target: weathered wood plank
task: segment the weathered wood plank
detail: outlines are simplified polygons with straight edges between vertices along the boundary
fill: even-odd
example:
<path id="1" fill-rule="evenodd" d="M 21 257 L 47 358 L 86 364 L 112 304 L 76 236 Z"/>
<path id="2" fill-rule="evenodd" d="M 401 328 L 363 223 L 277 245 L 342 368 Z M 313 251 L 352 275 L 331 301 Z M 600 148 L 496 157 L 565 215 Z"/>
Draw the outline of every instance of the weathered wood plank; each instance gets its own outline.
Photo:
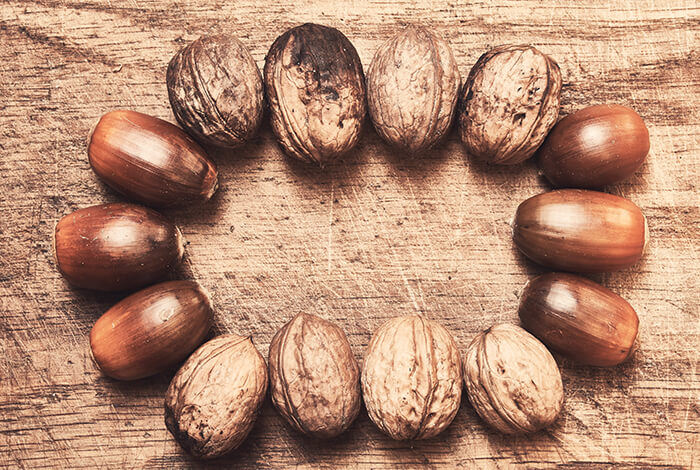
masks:
<path id="1" fill-rule="evenodd" d="M 0 197 L 0 468 L 201 467 L 343 466 L 380 467 L 454 466 L 496 468 L 512 466 L 581 468 L 602 466 L 684 468 L 698 466 L 700 424 L 698 358 L 700 339 L 700 141 L 697 110 L 700 103 L 700 9 L 695 1 L 599 2 L 512 1 L 488 2 L 284 2 L 163 1 L 86 2 L 38 0 L 2 2 L 0 12 L 0 173 L 3 182 Z M 284 29 L 306 20 L 337 26 L 354 42 L 366 68 L 376 47 L 400 25 L 413 21 L 431 26 L 452 44 L 463 77 L 480 54 L 499 43 L 530 42 L 555 57 L 564 71 L 563 114 L 594 103 L 615 102 L 634 107 L 647 121 L 653 146 L 647 162 L 632 179 L 608 190 L 633 199 L 648 216 L 652 239 L 646 257 L 635 269 L 593 277 L 623 295 L 638 311 L 642 324 L 641 349 L 631 363 L 609 370 L 581 367 L 560 359 L 566 392 L 565 412 L 554 427 L 530 437 L 503 437 L 485 428 L 466 401 L 452 426 L 440 437 L 419 443 L 392 442 L 379 433 L 364 412 L 348 433 L 329 443 L 310 442 L 287 430 L 268 402 L 249 440 L 229 459 L 203 466 L 183 454 L 164 428 L 161 402 L 172 372 L 134 383 L 117 383 L 98 374 L 90 358 L 86 336 L 97 317 L 120 297 L 70 289 L 56 272 L 51 252 L 51 232 L 59 216 L 85 205 L 120 200 L 91 173 L 85 153 L 85 136 L 94 119 L 112 108 L 131 108 L 171 120 L 164 80 L 166 63 L 180 47 L 204 33 L 233 30 L 250 49 L 260 66 L 271 42 Z M 390 151 L 369 127 L 355 152 L 323 171 L 284 159 L 267 126 L 253 143 L 238 151 L 214 153 L 224 182 L 218 195 L 204 207 L 169 212 L 189 241 L 186 265 L 172 277 L 195 277 L 213 294 L 218 332 L 250 333 L 265 356 L 272 334 L 298 310 L 314 312 L 340 323 L 360 359 L 372 331 L 387 317 L 418 311 L 443 322 L 464 348 L 478 331 L 500 321 L 517 322 L 518 294 L 528 277 L 543 271 L 516 252 L 510 239 L 510 221 L 519 201 L 548 188 L 532 162 L 513 168 L 494 168 L 467 160 L 455 134 L 423 159 L 408 161 Z"/>

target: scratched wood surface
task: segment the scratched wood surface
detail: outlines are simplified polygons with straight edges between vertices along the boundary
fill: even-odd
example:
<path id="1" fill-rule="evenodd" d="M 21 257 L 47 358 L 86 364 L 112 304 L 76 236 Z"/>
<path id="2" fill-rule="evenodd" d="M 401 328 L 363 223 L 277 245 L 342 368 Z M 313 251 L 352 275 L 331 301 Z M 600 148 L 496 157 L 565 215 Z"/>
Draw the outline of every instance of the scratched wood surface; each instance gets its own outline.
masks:
<path id="1" fill-rule="evenodd" d="M 695 1 L 624 1 L 608 5 L 585 1 L 416 2 L 389 0 L 383 2 L 201 1 L 136 0 L 126 1 L 3 0 L 0 6 L 0 347 L 0 468 L 206 468 L 184 454 L 164 428 L 162 400 L 173 371 L 130 384 L 103 378 L 90 361 L 88 334 L 97 317 L 121 297 L 71 289 L 57 273 L 51 251 L 51 233 L 57 218 L 78 208 L 121 199 L 97 180 L 86 160 L 85 137 L 94 119 L 114 108 L 131 108 L 173 121 L 164 84 L 166 64 L 177 50 L 204 33 L 232 31 L 244 41 L 261 67 L 269 44 L 286 28 L 308 20 L 338 27 L 355 43 L 366 69 L 377 46 L 408 21 L 426 24 L 450 41 L 464 78 L 479 55 L 500 43 L 531 43 L 556 58 L 564 74 L 562 115 L 589 104 L 612 102 L 634 107 L 647 121 L 651 137 L 651 155 L 633 178 L 607 190 L 634 200 L 648 216 L 652 239 L 645 258 L 631 270 L 592 277 L 624 296 L 637 309 L 641 322 L 641 348 L 631 363 L 609 370 L 578 366 L 559 358 L 566 391 L 565 411 L 553 427 L 530 437 L 504 437 L 484 427 L 466 400 L 450 429 L 426 442 L 394 442 L 381 435 L 364 412 L 346 435 L 327 443 L 312 442 L 288 430 L 267 401 L 249 439 L 236 453 L 208 467 L 434 467 L 504 468 L 516 464 L 531 467 L 693 468 L 700 458 L 700 378 L 698 374 L 700 319 L 700 114 L 700 9 Z M 201 207 L 167 212 L 189 240 L 185 265 L 172 277 L 195 278 L 212 293 L 216 309 L 216 331 L 251 335 L 265 356 L 271 336 L 298 310 L 331 318 L 344 328 L 359 359 L 374 329 L 389 317 L 418 311 L 445 324 L 463 349 L 477 332 L 497 322 L 517 322 L 518 294 L 527 279 L 544 271 L 520 256 L 511 243 L 509 223 L 520 200 L 549 189 L 533 163 L 499 169 L 468 160 L 454 131 L 446 142 L 420 160 L 407 160 L 388 149 L 368 126 L 358 147 L 340 162 L 324 170 L 288 161 L 280 152 L 267 125 L 253 143 L 236 151 L 214 153 L 223 185 L 212 201 Z"/>

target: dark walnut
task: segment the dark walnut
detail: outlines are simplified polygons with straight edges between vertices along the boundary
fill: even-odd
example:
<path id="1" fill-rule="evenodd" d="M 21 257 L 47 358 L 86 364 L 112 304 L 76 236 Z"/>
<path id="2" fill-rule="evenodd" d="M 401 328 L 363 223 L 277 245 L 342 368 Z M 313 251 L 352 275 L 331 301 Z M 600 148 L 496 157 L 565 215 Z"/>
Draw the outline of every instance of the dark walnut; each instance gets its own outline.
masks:
<path id="1" fill-rule="evenodd" d="M 267 371 L 264 360 L 249 338 L 231 334 L 218 337 L 202 345 L 185 363 L 173 378 L 167 391 L 165 402 L 165 422 L 168 429 L 182 447 L 193 456 L 206 459 L 219 457 L 237 448 L 246 438 L 253 426 L 267 390 Z"/>
<path id="2" fill-rule="evenodd" d="M 377 49 L 367 75 L 368 110 L 376 131 L 387 142 L 410 153 L 417 153 L 427 150 L 446 135 L 450 128 L 458 97 L 460 82 L 459 71 L 451 50 L 446 42 L 423 27 L 410 26 Z"/>
<path id="3" fill-rule="evenodd" d="M 272 129 L 283 149 L 292 157 L 322 165 L 348 151 L 357 143 L 366 112 L 366 91 L 363 70 L 358 54 L 348 39 L 337 29 L 314 24 L 305 24 L 291 29 L 276 39 L 267 54 L 264 70 L 264 82 L 271 115 Z"/>
<path id="4" fill-rule="evenodd" d="M 419 315 L 410 315 L 391 319 L 377 330 L 369 343 L 363 366 L 362 377 L 363 398 L 370 418 L 385 433 L 395 440 L 432 438 L 445 430 L 453 420 L 459 408 L 462 391 L 462 373 L 460 353 L 450 333 L 440 325 Z"/>
<path id="5" fill-rule="evenodd" d="M 496 48 L 481 56 L 470 72 L 462 90 L 459 108 L 459 117 L 461 138 L 469 154 L 479 159 L 496 164 L 517 164 L 531 157 L 542 143 L 558 117 L 562 81 L 560 69 L 556 62 L 533 47 L 525 45 L 504 45 Z"/>
<path id="6" fill-rule="evenodd" d="M 506 434 L 518 434 L 534 432 L 547 426 L 555 421 L 561 410 L 563 403 L 563 389 L 561 377 L 557 364 L 547 348 L 528 332 L 518 326 L 507 324 L 500 324 L 481 333 L 472 341 L 467 350 L 464 365 L 464 379 L 470 401 L 481 418 L 491 426 Z"/>
<path id="7" fill-rule="evenodd" d="M 359 414 L 361 400 L 360 383 L 360 370 L 345 334 L 338 326 L 316 316 L 300 313 L 284 326 L 271 341 L 269 355 L 269 376 L 272 402 L 291 427 L 302 433 L 317 438 L 332 438 L 346 430 Z"/>
<path id="8" fill-rule="evenodd" d="M 255 135 L 261 124 L 264 109 L 263 86 L 260 71 L 246 47 L 235 36 L 223 34 L 214 36 L 203 36 L 180 51 L 170 61 L 166 76 L 169 99 L 175 116 L 180 125 L 200 142 L 222 147 L 234 147 L 245 143 Z"/>

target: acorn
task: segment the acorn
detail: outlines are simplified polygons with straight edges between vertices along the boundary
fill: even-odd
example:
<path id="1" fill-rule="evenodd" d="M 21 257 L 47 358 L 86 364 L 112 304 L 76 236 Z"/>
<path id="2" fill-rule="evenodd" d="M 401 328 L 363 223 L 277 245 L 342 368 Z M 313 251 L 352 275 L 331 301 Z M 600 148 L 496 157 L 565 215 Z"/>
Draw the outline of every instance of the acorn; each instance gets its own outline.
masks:
<path id="1" fill-rule="evenodd" d="M 586 278 L 564 273 L 548 273 L 529 281 L 522 294 L 519 309 L 519 314 L 523 327 L 535 336 L 549 348 L 583 364 L 598 366 L 613 366 L 625 361 L 634 353 L 639 323 L 638 316 L 630 304 L 621 297 L 608 289 Z"/>
<path id="2" fill-rule="evenodd" d="M 75 287 L 107 291 L 129 290 L 150 284 L 164 277 L 181 262 L 184 252 L 184 245 L 180 229 L 156 211 L 135 204 L 114 203 L 94 206 L 78 210 L 61 218 L 55 228 L 54 237 L 54 250 L 57 267 L 66 280 Z"/>
<path id="3" fill-rule="evenodd" d="M 156 207 L 171 207 L 208 200 L 215 192 L 218 186 L 217 168 L 200 146 L 180 128 L 163 120 L 134 111 L 118 110 L 107 113 L 101 117 L 88 137 L 88 152 L 90 165 L 99 178 L 115 190 L 130 199 Z"/>
<path id="4" fill-rule="evenodd" d="M 648 153 L 650 147 L 649 132 L 642 118 L 633 110 L 627 107 L 618 105 L 599 105 L 588 107 L 567 116 L 557 123 L 548 135 L 544 143 L 538 152 L 539 163 L 545 176 L 556 187 L 595 188 L 619 182 L 629 177 L 640 167 Z"/>
<path id="5" fill-rule="evenodd" d="M 570 189 L 548 192 L 529 198 L 518 206 L 513 224 L 513 240 L 522 253 L 535 262 L 556 270 L 579 272 L 606 272 L 619 270 L 633 265 L 642 257 L 648 238 L 648 230 L 646 219 L 639 208 L 632 202 L 622 197 L 600 192 Z"/>
<path id="6" fill-rule="evenodd" d="M 137 292 L 117 303 L 98 319 L 91 331 L 90 342 L 93 357 L 100 370 L 110 377 L 121 380 L 135 380 L 159 373 L 181 362 L 198 346 L 203 342 L 212 324 L 212 307 L 207 294 L 195 281 L 169 281 L 152 286 Z"/>

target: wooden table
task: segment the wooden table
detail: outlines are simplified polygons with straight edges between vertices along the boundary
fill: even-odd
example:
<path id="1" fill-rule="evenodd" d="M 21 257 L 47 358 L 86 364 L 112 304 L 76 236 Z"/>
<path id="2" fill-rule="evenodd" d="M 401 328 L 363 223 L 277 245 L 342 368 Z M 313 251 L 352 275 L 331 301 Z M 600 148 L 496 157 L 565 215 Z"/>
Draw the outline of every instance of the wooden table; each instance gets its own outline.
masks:
<path id="1" fill-rule="evenodd" d="M 290 26 L 310 20 L 340 28 L 355 44 L 366 68 L 377 46 L 408 21 L 427 25 L 450 41 L 464 78 L 480 54 L 500 43 L 531 43 L 558 60 L 564 76 L 562 115 L 591 104 L 615 102 L 633 107 L 647 120 L 652 142 L 648 160 L 632 179 L 607 189 L 636 202 L 648 217 L 652 240 L 644 260 L 633 269 L 592 277 L 622 295 L 636 308 L 641 320 L 641 348 L 630 363 L 611 369 L 583 367 L 559 358 L 566 392 L 565 410 L 555 426 L 530 437 L 504 437 L 484 426 L 466 400 L 452 425 L 439 437 L 423 442 L 393 442 L 376 430 L 364 411 L 346 435 L 325 444 L 306 440 L 288 429 L 267 401 L 250 437 L 236 453 L 209 466 L 383 467 L 453 466 L 484 468 L 509 466 L 591 468 L 613 464 L 625 468 L 691 468 L 700 462 L 699 358 L 700 308 L 700 115 L 700 10 L 696 1 L 624 1 L 605 6 L 580 1 L 420 2 L 295 2 L 134 0 L 130 1 L 4 0 L 0 8 L 0 172 L 2 184 L 0 215 L 0 423 L 0 466 L 8 468 L 200 468 L 176 445 L 163 424 L 163 396 L 173 371 L 129 384 L 102 377 L 91 361 L 87 336 L 97 317 L 121 297 L 73 289 L 62 280 L 52 258 L 51 236 L 56 219 L 76 209 L 121 198 L 96 179 L 87 162 L 85 139 L 92 122 L 108 110 L 127 107 L 173 121 L 164 82 L 166 64 L 177 50 L 204 33 L 232 30 L 251 50 L 260 67 L 273 39 Z M 511 243 L 509 223 L 519 202 L 549 188 L 533 161 L 516 167 L 492 167 L 469 160 L 453 131 L 447 141 L 421 159 L 409 160 L 387 148 L 368 125 L 357 148 L 338 163 L 323 170 L 284 158 L 266 124 L 256 141 L 240 150 L 214 153 L 223 185 L 212 201 L 201 207 L 166 212 L 181 227 L 188 241 L 186 263 L 173 277 L 196 279 L 212 293 L 216 311 L 216 333 L 235 332 L 251 336 L 265 356 L 271 336 L 297 311 L 311 312 L 336 321 L 346 332 L 359 359 L 373 330 L 391 316 L 420 312 L 447 326 L 463 349 L 477 332 L 499 322 L 517 322 L 518 293 L 528 278 L 544 271 L 521 256 Z"/>

